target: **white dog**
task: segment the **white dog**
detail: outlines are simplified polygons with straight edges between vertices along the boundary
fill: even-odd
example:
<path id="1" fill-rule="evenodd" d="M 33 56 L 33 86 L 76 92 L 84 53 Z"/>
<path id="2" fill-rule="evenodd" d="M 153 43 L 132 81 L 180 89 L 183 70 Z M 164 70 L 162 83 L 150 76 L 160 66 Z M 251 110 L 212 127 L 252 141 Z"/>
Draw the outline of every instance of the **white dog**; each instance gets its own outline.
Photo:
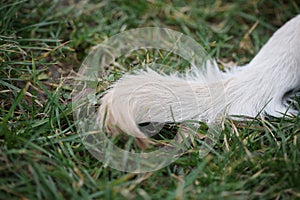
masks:
<path id="1" fill-rule="evenodd" d="M 290 94 L 295 94 L 300 88 L 300 14 L 279 28 L 250 63 L 243 67 L 238 67 L 238 70 L 231 70 L 225 74 L 221 80 L 204 83 L 200 77 L 188 75 L 184 77 L 161 75 L 151 70 L 140 72 L 134 75 L 126 75 L 114 84 L 105 94 L 101 100 L 101 105 L 98 111 L 98 119 L 100 123 L 100 127 L 107 132 L 114 134 L 122 132 L 133 134 L 137 137 L 145 138 L 144 134 L 137 125 L 144 122 L 168 122 L 188 120 L 200 120 L 212 121 L 219 117 L 230 117 L 234 115 L 243 115 L 253 117 L 259 115 L 263 117 L 267 114 L 279 117 L 285 114 L 297 114 L 296 110 L 288 109 L 287 99 Z M 215 62 L 209 62 L 207 68 L 216 68 Z M 203 72 L 195 70 L 192 74 L 199 74 Z M 134 92 L 138 86 L 142 86 L 137 92 Z"/>

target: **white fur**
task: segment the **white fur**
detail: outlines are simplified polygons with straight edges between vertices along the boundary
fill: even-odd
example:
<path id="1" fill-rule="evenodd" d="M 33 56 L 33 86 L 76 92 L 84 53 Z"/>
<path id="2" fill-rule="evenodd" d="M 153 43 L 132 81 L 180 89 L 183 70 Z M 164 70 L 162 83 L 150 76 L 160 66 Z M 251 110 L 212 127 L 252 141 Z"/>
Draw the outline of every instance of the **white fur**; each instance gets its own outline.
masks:
<path id="1" fill-rule="evenodd" d="M 275 116 L 280 116 L 287 111 L 287 107 L 284 102 L 284 95 L 289 91 L 296 91 L 300 89 L 300 14 L 279 28 L 250 63 L 231 72 L 224 73 L 220 80 L 212 78 L 212 75 L 216 74 L 217 67 L 216 63 L 207 61 L 206 71 L 195 68 L 189 73 L 185 77 L 181 77 L 173 75 L 169 76 L 159 74 L 149 69 L 138 73 L 134 75 L 126 75 L 114 84 L 105 94 L 101 100 L 101 105 L 98 112 L 98 118 L 100 125 L 104 130 L 113 134 L 117 134 L 122 131 L 140 137 L 145 137 L 136 124 L 144 122 L 164 122 L 181 121 L 190 119 L 211 121 L 216 119 L 219 116 L 243 115 L 253 117 L 258 115 L 263 116 L 267 114 Z M 289 114 L 296 113 L 294 110 L 288 110 Z"/>

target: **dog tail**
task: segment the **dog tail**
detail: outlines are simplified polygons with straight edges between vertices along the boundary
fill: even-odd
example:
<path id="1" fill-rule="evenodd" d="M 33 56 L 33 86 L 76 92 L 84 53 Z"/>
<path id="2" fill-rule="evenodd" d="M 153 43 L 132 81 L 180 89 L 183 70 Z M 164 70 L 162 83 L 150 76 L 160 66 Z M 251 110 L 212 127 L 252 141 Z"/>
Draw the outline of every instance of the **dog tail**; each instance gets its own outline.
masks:
<path id="1" fill-rule="evenodd" d="M 147 138 L 148 134 L 141 130 L 140 124 L 151 122 L 157 123 L 180 122 L 187 120 L 213 121 L 225 108 L 224 90 L 223 83 L 220 76 L 215 76 L 220 72 L 215 62 L 207 61 L 204 67 L 200 68 L 193 67 L 189 73 L 181 76 L 177 74 L 167 75 L 159 74 L 150 69 L 133 74 L 128 74 L 124 76 L 111 87 L 104 95 L 101 99 L 101 105 L 97 114 L 101 129 L 112 135 L 118 134 L 123 132 L 135 136 L 138 145 L 142 148 L 146 148 L 149 141 Z"/>
<path id="2" fill-rule="evenodd" d="M 240 70 L 232 71 L 228 73 L 221 73 L 218 68 L 215 62 L 209 61 L 200 68 L 193 67 L 190 72 L 182 76 L 174 74 L 169 76 L 159 74 L 149 69 L 132 75 L 128 74 L 115 83 L 105 94 L 101 100 L 101 105 L 97 114 L 100 127 L 106 132 L 113 134 L 117 134 L 124 132 L 135 136 L 142 147 L 148 141 L 145 133 L 138 125 L 148 122 L 160 123 L 173 122 L 183 122 L 186 120 L 196 120 L 210 122 L 214 121 L 224 114 L 231 116 L 235 115 L 252 116 L 269 114 L 276 116 L 282 116 L 287 110 L 287 105 L 284 104 L 286 95 L 290 91 L 294 92 L 299 90 L 300 83 L 299 78 L 300 70 L 299 66 L 300 60 L 299 58 L 300 46 L 299 34 L 300 14 L 279 29 L 263 47 L 251 62 Z M 288 114 L 299 113 L 293 110 L 289 110 Z"/>

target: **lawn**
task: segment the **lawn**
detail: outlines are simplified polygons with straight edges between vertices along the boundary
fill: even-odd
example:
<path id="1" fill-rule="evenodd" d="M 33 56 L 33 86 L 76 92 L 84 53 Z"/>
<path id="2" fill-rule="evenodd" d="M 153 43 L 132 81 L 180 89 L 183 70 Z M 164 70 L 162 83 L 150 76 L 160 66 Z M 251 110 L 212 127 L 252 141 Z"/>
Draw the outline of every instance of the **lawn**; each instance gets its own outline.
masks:
<path id="1" fill-rule="evenodd" d="M 210 56 L 215 58 L 220 68 L 224 69 L 229 65 L 243 65 L 250 61 L 277 28 L 289 19 L 300 13 L 300 5 L 298 1 L 255 0 L 251 1 L 240 0 L 225 2 L 217 0 L 197 1 L 188 0 L 160 1 L 126 0 L 80 1 L 70 0 L 38 1 L 24 0 L 10 1 L 1 0 L 0 7 L 0 186 L 0 199 L 229 199 L 300 199 L 300 117 L 282 118 L 254 119 L 244 122 L 226 120 L 216 144 L 211 152 L 203 157 L 198 154 L 199 147 L 195 145 L 171 165 L 156 171 L 139 174 L 122 172 L 104 165 L 90 154 L 83 144 L 74 124 L 71 95 L 74 78 L 82 63 L 93 47 L 108 38 L 126 30 L 143 27 L 164 27 L 184 33 L 198 42 Z M 106 87 L 127 71 L 148 60 L 167 55 L 163 52 L 155 52 L 148 57 L 138 52 L 132 58 L 123 60 L 124 66 L 108 69 L 113 75 L 107 75 Z M 163 63 L 169 66 L 171 71 L 182 71 L 189 67 L 186 61 L 174 61 L 174 57 Z"/>

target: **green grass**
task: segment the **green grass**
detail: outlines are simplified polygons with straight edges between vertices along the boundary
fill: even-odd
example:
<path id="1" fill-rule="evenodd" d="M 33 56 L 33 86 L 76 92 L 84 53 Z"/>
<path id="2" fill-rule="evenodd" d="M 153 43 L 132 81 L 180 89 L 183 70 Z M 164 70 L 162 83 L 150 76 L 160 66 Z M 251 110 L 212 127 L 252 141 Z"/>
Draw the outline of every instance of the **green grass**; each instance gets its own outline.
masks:
<path id="1" fill-rule="evenodd" d="M 215 57 L 222 69 L 224 63 L 243 64 L 247 63 L 280 25 L 300 12 L 300 4 L 295 1 L 247 1 L 241 0 L 224 3 L 220 1 L 135 1 L 127 0 L 121 1 L 72 1 L 1 1 L 0 6 L 0 163 L 0 199 L 180 199 L 300 199 L 300 141 L 299 137 L 300 127 L 300 119 L 296 117 L 292 119 L 282 119 L 256 120 L 240 123 L 232 121 L 226 121 L 222 132 L 213 152 L 202 158 L 197 155 L 197 146 L 187 152 L 175 162 L 169 166 L 154 172 L 142 174 L 133 174 L 121 172 L 104 166 L 85 149 L 73 123 L 72 109 L 70 93 L 72 81 L 69 77 L 79 69 L 81 63 L 92 47 L 105 39 L 122 31 L 134 28 L 154 26 L 167 27 L 189 35 L 201 44 L 211 56 Z M 125 69 L 113 68 L 115 75 L 106 79 L 111 83 L 123 73 Z M 125 68 L 130 69 L 135 63 L 126 61 Z M 181 70 L 185 66 L 180 64 L 172 70 Z M 154 53 L 152 58 L 162 54 Z M 140 62 L 146 61 L 142 56 Z"/>

